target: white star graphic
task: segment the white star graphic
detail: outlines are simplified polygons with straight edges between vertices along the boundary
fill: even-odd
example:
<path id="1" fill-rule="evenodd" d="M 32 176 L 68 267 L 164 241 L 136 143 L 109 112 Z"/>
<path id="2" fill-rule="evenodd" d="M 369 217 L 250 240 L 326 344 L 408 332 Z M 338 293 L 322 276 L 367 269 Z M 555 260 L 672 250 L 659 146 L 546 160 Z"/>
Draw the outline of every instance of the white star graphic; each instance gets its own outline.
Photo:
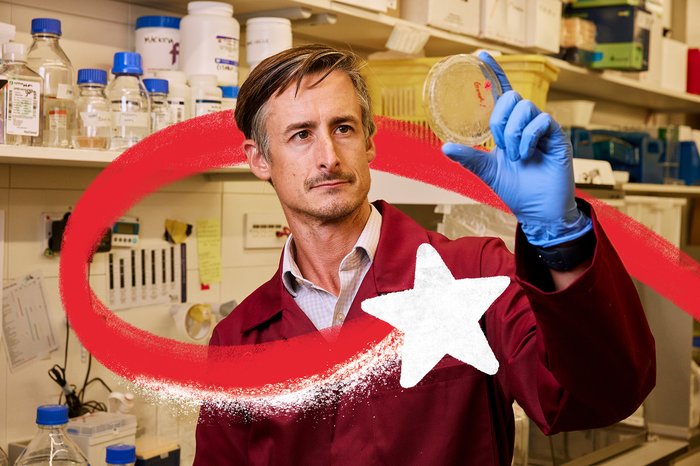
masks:
<path id="1" fill-rule="evenodd" d="M 492 375 L 498 371 L 498 363 L 479 324 L 479 320 L 494 301 L 503 293 L 510 283 L 510 277 L 502 276 L 456 280 L 436 250 L 426 242 L 417 249 L 416 268 L 413 289 L 375 297 L 362 302 L 362 310 L 392 325 L 404 334 L 404 342 L 401 351 L 402 362 L 400 380 L 400 385 L 405 388 L 413 387 L 447 354 L 470 365 L 483 372 Z"/>

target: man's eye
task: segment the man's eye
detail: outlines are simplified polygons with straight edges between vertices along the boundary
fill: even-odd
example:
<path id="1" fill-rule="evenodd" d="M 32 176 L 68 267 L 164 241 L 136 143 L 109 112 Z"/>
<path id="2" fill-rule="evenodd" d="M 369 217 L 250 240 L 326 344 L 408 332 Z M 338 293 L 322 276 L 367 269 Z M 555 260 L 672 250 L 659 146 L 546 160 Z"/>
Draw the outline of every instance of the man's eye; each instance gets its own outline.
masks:
<path id="1" fill-rule="evenodd" d="M 337 129 L 338 132 L 342 134 L 345 134 L 351 132 L 352 129 L 353 128 L 348 125 L 340 125 Z"/>
<path id="2" fill-rule="evenodd" d="M 307 139 L 310 135 L 309 131 L 305 130 L 304 130 L 297 132 L 294 136 L 298 139 L 304 140 L 302 139 Z"/>

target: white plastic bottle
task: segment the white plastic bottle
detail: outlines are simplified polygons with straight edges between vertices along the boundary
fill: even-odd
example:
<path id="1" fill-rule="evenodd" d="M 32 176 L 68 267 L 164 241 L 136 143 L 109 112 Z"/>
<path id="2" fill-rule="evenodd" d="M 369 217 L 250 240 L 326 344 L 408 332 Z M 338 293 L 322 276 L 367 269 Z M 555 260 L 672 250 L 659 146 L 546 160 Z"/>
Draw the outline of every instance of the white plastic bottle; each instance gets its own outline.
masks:
<path id="1" fill-rule="evenodd" d="M 11 145 L 41 145 L 41 110 L 42 78 L 26 66 L 26 47 L 23 43 L 10 42 L 3 45 L 2 50 L 3 62 L 0 68 L 0 75 L 7 79 L 7 83 L 0 91 L 0 105 L 2 109 L 2 139 L 0 143 Z"/>
<path id="2" fill-rule="evenodd" d="M 191 90 L 191 111 L 193 118 L 222 110 L 222 90 L 216 84 L 216 76 L 212 75 L 194 75 L 189 77 L 189 82 Z"/>
<path id="3" fill-rule="evenodd" d="M 136 460 L 135 446 L 126 444 L 118 444 L 114 445 L 110 445 L 106 447 L 106 462 L 107 466 L 132 466 L 135 464 Z"/>
<path id="4" fill-rule="evenodd" d="M 115 150 L 124 150 L 132 146 L 150 134 L 150 105 L 148 93 L 141 79 L 142 73 L 140 54 L 131 52 L 117 52 L 114 56 L 114 61 L 112 73 L 116 76 L 107 88 L 107 95 L 111 102 L 111 107 L 113 126 L 113 132 L 110 149 Z"/>
<path id="5" fill-rule="evenodd" d="M 180 27 L 181 46 L 180 51 L 181 68 L 188 76 L 200 74 L 213 74 L 217 76 L 217 84 L 224 86 L 234 86 L 238 84 L 240 25 L 233 17 L 233 6 L 227 3 L 208 1 L 196 1 L 188 3 L 188 15 L 181 20 Z"/>
<path id="6" fill-rule="evenodd" d="M 76 102 L 76 118 L 75 131 L 73 137 L 73 146 L 78 149 L 108 149 L 112 134 L 112 119 L 110 110 L 111 104 L 105 93 L 105 89 L 107 82 L 107 72 L 100 69 L 79 69 L 77 83 L 80 90 Z"/>
<path id="7" fill-rule="evenodd" d="M 222 110 L 234 110 L 236 106 L 237 98 L 239 89 L 238 86 L 219 86 L 222 91 Z"/>
<path id="8" fill-rule="evenodd" d="M 169 70 L 177 70 L 179 66 L 180 32 L 180 18 L 168 16 L 142 16 L 136 19 L 135 30 L 135 51 L 141 55 L 144 69 L 144 76 L 149 77 L 154 76 L 155 71 L 160 69 Z"/>
<path id="9" fill-rule="evenodd" d="M 41 76 L 43 80 L 42 119 L 42 145 L 49 147 L 69 147 L 71 143 L 72 126 L 75 112 L 73 91 L 74 77 L 72 64 L 60 46 L 59 41 L 61 34 L 61 23 L 58 19 L 48 18 L 34 18 L 31 23 L 31 31 L 33 42 L 27 53 L 27 65 Z"/>
<path id="10" fill-rule="evenodd" d="M 151 109 L 151 128 L 153 133 L 171 125 L 170 114 L 167 101 L 168 91 L 168 81 L 164 79 L 154 78 L 144 79 L 144 83 L 149 94 Z"/>
<path id="11" fill-rule="evenodd" d="M 292 47 L 292 33 L 291 22 L 288 18 L 270 17 L 255 17 L 247 20 L 246 25 L 246 60 L 251 70 L 264 59 L 283 51 Z"/>
<path id="12" fill-rule="evenodd" d="M 170 119 L 172 124 L 179 123 L 187 119 L 191 118 L 190 107 L 190 103 L 191 93 L 190 88 L 187 83 L 187 78 L 184 72 L 180 71 L 159 70 L 155 72 L 157 78 L 168 80 L 168 105 L 171 115 Z"/>
<path id="13" fill-rule="evenodd" d="M 88 466 L 88 461 L 84 454 L 65 431 L 65 427 L 68 422 L 68 407 L 64 405 L 45 405 L 37 407 L 36 421 L 39 431 L 27 446 L 23 453 L 18 457 L 14 465 L 18 466 L 43 465 L 64 466 Z"/>

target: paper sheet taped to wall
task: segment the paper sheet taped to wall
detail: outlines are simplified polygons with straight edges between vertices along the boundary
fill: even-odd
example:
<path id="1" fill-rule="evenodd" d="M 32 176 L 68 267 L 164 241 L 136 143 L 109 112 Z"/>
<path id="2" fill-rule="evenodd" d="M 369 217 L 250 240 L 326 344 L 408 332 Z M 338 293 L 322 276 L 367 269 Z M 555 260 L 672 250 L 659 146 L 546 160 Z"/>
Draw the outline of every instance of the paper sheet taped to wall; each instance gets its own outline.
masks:
<path id="1" fill-rule="evenodd" d="M 220 282 L 221 278 L 221 227 L 219 219 L 211 219 L 207 220 L 199 220 L 196 224 L 196 230 L 198 253 L 198 265 L 199 269 L 200 283 L 205 285 L 209 285 Z"/>
<path id="2" fill-rule="evenodd" d="M 39 274 L 33 274 L 6 286 L 3 289 L 3 327 L 4 341 L 11 370 L 14 371 L 37 360 L 47 357 L 49 352 L 56 350 L 58 346 L 52 330 L 45 291 L 42 278 Z"/>

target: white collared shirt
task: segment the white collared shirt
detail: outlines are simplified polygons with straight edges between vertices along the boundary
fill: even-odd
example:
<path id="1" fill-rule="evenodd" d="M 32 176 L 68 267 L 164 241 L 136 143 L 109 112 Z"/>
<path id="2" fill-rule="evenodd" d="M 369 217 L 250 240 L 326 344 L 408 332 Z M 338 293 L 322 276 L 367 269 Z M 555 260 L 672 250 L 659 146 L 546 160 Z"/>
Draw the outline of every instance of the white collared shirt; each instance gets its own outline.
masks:
<path id="1" fill-rule="evenodd" d="M 373 261 L 379 239 L 382 220 L 381 213 L 371 204 L 371 212 L 369 218 L 360 236 L 350 252 L 342 260 L 339 267 L 340 291 L 337 297 L 330 292 L 316 285 L 303 277 L 294 259 L 292 252 L 292 234 L 288 238 L 283 251 L 282 278 L 285 287 L 302 310 L 319 330 L 342 324 L 362 282 Z"/>

